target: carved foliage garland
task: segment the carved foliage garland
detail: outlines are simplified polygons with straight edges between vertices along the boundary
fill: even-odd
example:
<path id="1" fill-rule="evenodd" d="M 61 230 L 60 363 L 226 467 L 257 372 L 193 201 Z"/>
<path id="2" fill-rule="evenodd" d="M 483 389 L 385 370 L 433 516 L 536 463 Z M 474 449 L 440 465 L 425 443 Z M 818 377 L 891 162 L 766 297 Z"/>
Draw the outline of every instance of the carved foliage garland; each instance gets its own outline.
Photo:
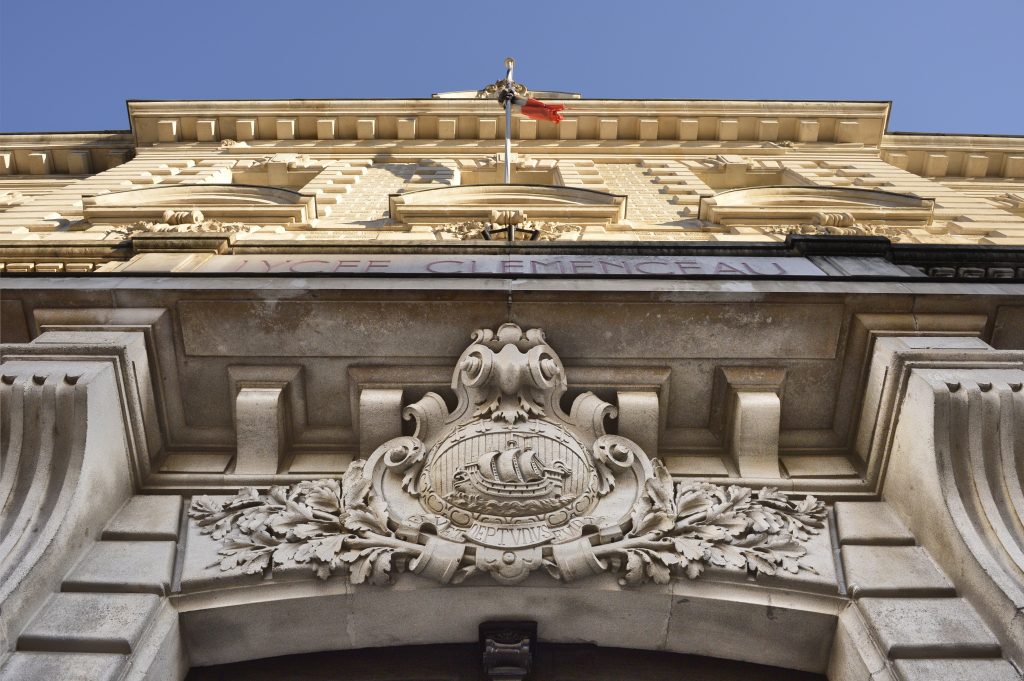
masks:
<path id="1" fill-rule="evenodd" d="M 196 209 L 188 210 L 178 210 L 169 209 L 163 212 L 161 222 L 150 222 L 144 221 L 117 227 L 107 232 L 107 236 L 115 235 L 123 238 L 127 238 L 140 233 L 248 233 L 256 230 L 257 226 L 240 223 L 226 223 L 214 220 L 207 220 L 202 212 Z"/>
<path id="2" fill-rule="evenodd" d="M 273 567 L 294 564 L 310 564 L 318 577 L 325 579 L 341 566 L 345 567 L 353 583 L 388 584 L 393 568 L 404 569 L 405 558 L 418 555 L 422 547 L 399 539 L 388 527 L 387 507 L 381 500 L 372 498 L 369 480 L 362 476 L 364 461 L 356 461 L 348 469 L 340 482 L 332 479 L 304 481 L 288 487 L 276 486 L 263 495 L 252 487 L 225 501 L 216 501 L 208 497 L 200 497 L 193 501 L 189 514 L 205 533 L 223 541 L 219 563 L 222 570 L 239 570 L 247 574 L 257 574 Z"/>
<path id="3" fill-rule="evenodd" d="M 763 488 L 758 492 L 739 486 L 724 487 L 707 483 L 673 484 L 665 468 L 655 459 L 655 477 L 648 480 L 646 493 L 632 511 L 633 528 L 622 540 L 598 547 L 595 553 L 598 557 L 611 556 L 619 560 L 620 583 L 633 584 L 646 582 L 667 583 L 673 574 L 697 578 L 707 565 L 745 569 L 752 574 L 774 574 L 780 569 L 793 573 L 803 569 L 814 572 L 813 568 L 799 560 L 807 553 L 801 544 L 823 528 L 825 505 L 811 496 L 794 502 L 774 488 Z"/>
<path id="4" fill-rule="evenodd" d="M 204 497 L 194 500 L 189 515 L 202 531 L 221 542 L 219 568 L 256 574 L 283 566 L 309 564 L 321 579 L 345 571 L 353 583 L 387 584 L 396 572 L 410 570 L 444 583 L 457 583 L 479 570 L 506 584 L 518 583 L 543 566 L 555 578 L 569 581 L 608 571 L 618 574 L 621 584 L 666 583 L 674 576 L 698 577 L 708 565 L 740 569 L 756 575 L 813 569 L 800 560 L 807 553 L 803 543 L 824 526 L 825 506 L 811 496 L 797 502 L 769 487 L 759 491 L 701 483 L 674 483 L 658 459 L 651 461 L 632 440 L 604 432 L 605 419 L 617 416 L 615 408 L 589 392 L 577 397 L 568 415 L 558 405 L 567 388 L 563 365 L 540 331 L 507 324 L 494 331 L 478 330 L 458 363 L 452 382 L 459 403 L 451 413 L 441 397 L 431 392 L 405 409 L 405 417 L 417 420 L 416 434 L 384 442 L 366 461 L 356 461 L 340 480 L 306 481 L 262 493 L 250 488 L 223 502 Z"/>

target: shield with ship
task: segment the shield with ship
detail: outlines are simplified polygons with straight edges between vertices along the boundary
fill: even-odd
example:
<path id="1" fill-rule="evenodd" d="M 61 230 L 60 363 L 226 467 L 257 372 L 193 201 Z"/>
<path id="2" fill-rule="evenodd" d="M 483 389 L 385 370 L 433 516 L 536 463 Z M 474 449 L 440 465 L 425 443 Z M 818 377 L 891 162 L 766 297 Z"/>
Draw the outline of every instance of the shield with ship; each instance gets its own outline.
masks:
<path id="1" fill-rule="evenodd" d="M 432 511 L 449 517 L 456 525 L 467 526 L 475 522 L 503 522 L 512 519 L 521 524 L 534 522 L 555 528 L 573 516 L 587 511 L 596 499 L 595 487 L 596 476 L 585 446 L 563 427 L 537 420 L 531 420 L 514 426 L 496 427 L 494 423 L 477 421 L 459 428 L 435 447 L 424 470 L 424 488 L 423 503 Z"/>

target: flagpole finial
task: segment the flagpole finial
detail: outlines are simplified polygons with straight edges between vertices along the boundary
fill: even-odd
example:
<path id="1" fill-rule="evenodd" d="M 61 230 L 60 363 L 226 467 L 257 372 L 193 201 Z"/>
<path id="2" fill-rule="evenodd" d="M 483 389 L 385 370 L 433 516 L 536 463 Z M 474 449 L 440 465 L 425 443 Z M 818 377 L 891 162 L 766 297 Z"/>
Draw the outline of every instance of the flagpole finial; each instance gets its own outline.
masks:
<path id="1" fill-rule="evenodd" d="M 506 57 L 504 61 L 506 68 L 510 68 L 514 66 L 515 64 L 515 60 L 511 57 Z"/>

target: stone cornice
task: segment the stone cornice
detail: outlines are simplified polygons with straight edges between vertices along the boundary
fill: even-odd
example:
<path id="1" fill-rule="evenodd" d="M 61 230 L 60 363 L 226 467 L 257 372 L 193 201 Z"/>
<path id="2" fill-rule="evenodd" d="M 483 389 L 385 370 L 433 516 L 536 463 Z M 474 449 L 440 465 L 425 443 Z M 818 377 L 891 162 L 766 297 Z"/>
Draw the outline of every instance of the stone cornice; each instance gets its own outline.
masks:
<path id="1" fill-rule="evenodd" d="M 10 133 L 0 134 L 0 175 L 87 175 L 114 167 L 129 160 L 134 154 L 135 143 L 132 134 L 126 131 L 101 131 L 97 132 L 54 133 Z"/>
<path id="2" fill-rule="evenodd" d="M 931 134 L 888 134 L 883 136 L 881 144 L 882 156 L 887 162 L 917 174 L 929 177 L 1004 177 L 1011 178 L 1024 177 L 1024 136 L 947 135 Z"/>
<path id="3" fill-rule="evenodd" d="M 391 99 L 383 100 L 141 101 L 128 101 L 132 129 L 139 145 L 195 141 L 303 139 L 448 139 L 467 140 L 494 139 L 500 136 L 502 111 L 493 101 L 457 99 Z M 516 139 L 706 141 L 725 140 L 859 143 L 876 147 L 882 137 L 890 108 L 889 102 L 804 102 L 685 100 L 565 100 L 569 107 L 561 125 L 515 117 L 512 134 Z"/>

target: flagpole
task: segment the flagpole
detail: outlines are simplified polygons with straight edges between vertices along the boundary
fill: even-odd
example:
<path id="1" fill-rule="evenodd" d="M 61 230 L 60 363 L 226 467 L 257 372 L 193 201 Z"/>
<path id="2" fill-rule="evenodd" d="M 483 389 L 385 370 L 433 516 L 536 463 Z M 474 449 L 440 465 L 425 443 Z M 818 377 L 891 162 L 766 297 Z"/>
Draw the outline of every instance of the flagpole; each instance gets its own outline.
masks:
<path id="1" fill-rule="evenodd" d="M 511 170 L 511 119 L 512 115 L 511 110 L 512 103 L 510 98 L 505 100 L 505 148 L 504 171 L 504 184 L 510 184 Z"/>
<path id="2" fill-rule="evenodd" d="M 511 128 L 512 102 L 514 95 L 514 83 L 513 78 L 514 60 L 510 57 L 505 59 L 505 64 L 507 69 L 505 86 L 506 88 L 506 95 L 504 103 L 505 113 L 505 147 L 504 170 L 504 184 L 511 184 Z"/>

